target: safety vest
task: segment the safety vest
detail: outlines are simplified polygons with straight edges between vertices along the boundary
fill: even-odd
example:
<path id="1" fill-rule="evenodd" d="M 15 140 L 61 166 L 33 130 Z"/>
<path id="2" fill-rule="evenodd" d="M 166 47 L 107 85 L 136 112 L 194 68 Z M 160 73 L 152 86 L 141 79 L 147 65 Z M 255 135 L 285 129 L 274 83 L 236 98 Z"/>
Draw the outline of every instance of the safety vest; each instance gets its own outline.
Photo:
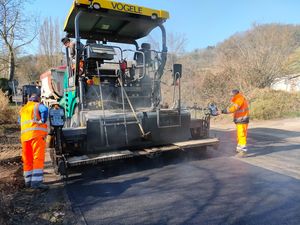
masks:
<path id="1" fill-rule="evenodd" d="M 248 102 L 244 96 L 242 94 L 238 93 L 231 99 L 231 105 L 227 110 L 228 112 L 233 113 L 234 121 L 236 123 L 240 123 L 244 124 L 249 123 L 249 118 L 250 120 L 249 113 L 249 106 Z"/>
<path id="2" fill-rule="evenodd" d="M 27 104 L 22 107 L 20 111 L 20 115 L 21 133 L 21 142 L 28 141 L 37 137 L 41 136 L 45 137 L 48 133 L 47 124 L 43 123 L 38 123 L 41 119 L 39 111 L 39 103 L 28 101 Z"/>

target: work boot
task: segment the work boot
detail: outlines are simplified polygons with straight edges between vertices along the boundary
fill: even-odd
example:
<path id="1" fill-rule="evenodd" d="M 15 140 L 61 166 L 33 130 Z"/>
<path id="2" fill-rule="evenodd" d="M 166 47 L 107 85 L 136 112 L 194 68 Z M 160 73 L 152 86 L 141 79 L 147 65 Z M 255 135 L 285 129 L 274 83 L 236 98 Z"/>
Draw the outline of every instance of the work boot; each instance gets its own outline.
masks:
<path id="1" fill-rule="evenodd" d="M 237 145 L 236 150 L 236 152 L 246 151 L 247 153 L 248 148 L 247 150 L 247 146 L 245 146 Z"/>
<path id="2" fill-rule="evenodd" d="M 42 183 L 39 183 L 41 184 L 31 186 L 32 189 L 40 190 L 45 191 L 49 189 L 49 186 Z"/>
<path id="3" fill-rule="evenodd" d="M 240 150 L 236 155 L 236 157 L 243 158 L 247 157 L 247 151 Z"/>
<path id="4" fill-rule="evenodd" d="M 26 189 L 31 187 L 31 182 L 25 182 L 25 187 Z"/>
<path id="5" fill-rule="evenodd" d="M 235 150 L 235 152 L 239 153 L 242 149 L 243 148 L 239 145 L 238 144 Z"/>

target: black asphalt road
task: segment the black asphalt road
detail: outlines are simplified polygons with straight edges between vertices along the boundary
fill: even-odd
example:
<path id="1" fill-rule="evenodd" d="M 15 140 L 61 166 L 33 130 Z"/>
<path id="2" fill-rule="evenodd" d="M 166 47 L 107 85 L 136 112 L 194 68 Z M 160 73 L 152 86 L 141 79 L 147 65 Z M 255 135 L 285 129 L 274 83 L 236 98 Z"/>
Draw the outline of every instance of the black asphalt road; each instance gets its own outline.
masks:
<path id="1" fill-rule="evenodd" d="M 232 157 L 233 153 L 230 145 L 225 145 L 219 149 L 225 154 L 216 153 L 211 150 L 200 155 L 180 153 L 164 155 L 156 159 L 138 159 L 122 161 L 118 163 L 110 164 L 103 167 L 81 168 L 77 170 L 67 183 L 66 188 L 74 209 L 86 224 L 158 224 L 240 224 L 267 225 L 300 224 L 300 180 L 250 164 L 242 160 Z M 230 143 L 230 137 L 234 137 L 233 132 L 228 132 L 228 139 L 223 134 L 224 142 Z M 257 142 L 261 141 L 257 135 Z"/>

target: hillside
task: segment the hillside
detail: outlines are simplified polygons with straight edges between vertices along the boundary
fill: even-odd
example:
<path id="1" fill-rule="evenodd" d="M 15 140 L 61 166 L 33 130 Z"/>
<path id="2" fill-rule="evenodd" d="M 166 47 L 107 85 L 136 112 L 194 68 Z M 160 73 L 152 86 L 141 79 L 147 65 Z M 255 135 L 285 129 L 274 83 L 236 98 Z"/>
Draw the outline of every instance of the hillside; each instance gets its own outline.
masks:
<path id="1" fill-rule="evenodd" d="M 182 94 L 185 104 L 191 105 L 195 102 L 201 105 L 205 105 L 209 102 L 216 102 L 221 107 L 225 107 L 229 100 L 229 93 L 231 89 L 238 88 L 249 97 L 253 96 L 253 90 L 269 88 L 273 81 L 288 74 L 300 73 L 300 26 L 275 24 L 267 24 L 265 25 L 255 25 L 250 29 L 244 32 L 234 34 L 226 40 L 216 46 L 187 53 L 178 58 L 177 63 L 182 63 L 184 70 L 184 78 L 182 84 Z M 173 91 L 165 92 L 167 96 L 163 100 L 170 100 L 170 94 Z"/>

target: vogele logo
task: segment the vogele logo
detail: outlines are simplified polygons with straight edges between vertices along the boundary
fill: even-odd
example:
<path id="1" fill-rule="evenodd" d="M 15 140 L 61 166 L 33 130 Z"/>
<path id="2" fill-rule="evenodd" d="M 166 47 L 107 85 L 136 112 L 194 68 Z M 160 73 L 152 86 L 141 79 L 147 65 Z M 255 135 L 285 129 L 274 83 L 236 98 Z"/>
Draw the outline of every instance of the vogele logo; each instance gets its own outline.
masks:
<path id="1" fill-rule="evenodd" d="M 116 2 L 111 2 L 113 9 L 121 11 L 129 12 L 133 13 L 142 14 L 142 7 L 134 6 L 135 5 L 124 4 Z"/>

